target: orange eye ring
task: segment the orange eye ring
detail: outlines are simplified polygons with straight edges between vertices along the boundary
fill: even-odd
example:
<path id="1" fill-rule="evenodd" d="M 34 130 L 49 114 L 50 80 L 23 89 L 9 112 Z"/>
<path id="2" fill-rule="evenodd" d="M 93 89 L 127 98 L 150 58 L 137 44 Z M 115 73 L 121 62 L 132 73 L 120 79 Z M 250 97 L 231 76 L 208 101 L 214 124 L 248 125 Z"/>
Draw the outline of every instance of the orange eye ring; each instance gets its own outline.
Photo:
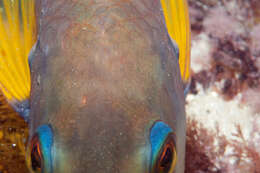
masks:
<path id="1" fill-rule="evenodd" d="M 42 169 L 42 161 L 43 159 L 40 145 L 38 135 L 35 135 L 31 141 L 30 150 L 30 166 L 33 172 L 41 173 Z"/>
<path id="2" fill-rule="evenodd" d="M 34 135 L 30 141 L 30 143 L 27 151 L 27 159 L 28 157 L 27 163 L 28 167 L 30 170 L 30 172 L 34 173 L 53 172 L 52 169 L 52 154 L 53 138 L 53 134 L 52 129 L 50 125 L 42 125 L 37 128 L 37 129 Z"/>
<path id="3" fill-rule="evenodd" d="M 158 158 L 155 167 L 155 173 L 172 173 L 174 170 L 176 164 L 177 158 L 177 154 L 174 142 L 172 138 L 170 137 L 169 137 L 163 147 L 161 151 L 161 153 Z"/>

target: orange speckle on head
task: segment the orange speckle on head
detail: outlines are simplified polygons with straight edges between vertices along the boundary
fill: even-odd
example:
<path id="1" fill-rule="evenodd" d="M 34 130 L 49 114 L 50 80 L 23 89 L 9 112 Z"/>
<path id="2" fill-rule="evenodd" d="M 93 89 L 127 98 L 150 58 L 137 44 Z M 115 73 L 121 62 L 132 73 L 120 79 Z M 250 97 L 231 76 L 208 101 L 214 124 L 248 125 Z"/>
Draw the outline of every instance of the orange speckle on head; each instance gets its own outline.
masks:
<path id="1" fill-rule="evenodd" d="M 82 98 L 81 102 L 82 106 L 85 106 L 87 103 L 87 96 L 84 95 Z"/>

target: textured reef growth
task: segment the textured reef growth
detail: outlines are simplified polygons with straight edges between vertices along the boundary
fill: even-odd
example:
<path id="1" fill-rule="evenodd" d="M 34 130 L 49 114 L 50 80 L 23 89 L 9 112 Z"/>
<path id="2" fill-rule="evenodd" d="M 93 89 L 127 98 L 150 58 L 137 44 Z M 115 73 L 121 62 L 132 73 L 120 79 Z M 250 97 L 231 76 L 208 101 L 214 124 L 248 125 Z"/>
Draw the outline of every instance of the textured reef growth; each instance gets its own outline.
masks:
<path id="1" fill-rule="evenodd" d="M 192 34 L 192 49 L 191 56 L 192 78 L 190 93 L 187 98 L 187 105 L 188 119 L 187 124 L 186 173 L 195 173 L 199 172 L 212 173 L 216 172 L 221 173 L 238 172 L 259 173 L 260 152 L 259 149 L 260 142 L 259 115 L 260 111 L 259 107 L 260 85 L 260 53 L 259 44 L 260 37 L 259 16 L 260 18 L 259 8 L 260 2 L 257 0 L 223 0 L 219 1 L 209 0 L 189 0 Z"/>

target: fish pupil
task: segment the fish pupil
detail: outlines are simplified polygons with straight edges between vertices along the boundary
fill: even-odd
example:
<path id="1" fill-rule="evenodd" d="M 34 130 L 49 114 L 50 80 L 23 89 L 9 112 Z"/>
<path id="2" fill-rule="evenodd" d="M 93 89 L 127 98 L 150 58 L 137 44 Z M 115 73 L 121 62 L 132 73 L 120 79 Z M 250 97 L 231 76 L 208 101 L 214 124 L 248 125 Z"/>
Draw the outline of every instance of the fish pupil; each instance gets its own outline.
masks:
<path id="1" fill-rule="evenodd" d="M 41 153 L 39 151 L 39 145 L 37 144 L 33 146 L 31 153 L 31 165 L 33 170 L 36 171 L 37 171 L 41 169 Z"/>
<path id="2" fill-rule="evenodd" d="M 173 152 L 171 146 L 167 146 L 166 150 L 163 153 L 160 163 L 160 167 L 163 172 L 169 172 L 173 161 Z"/>

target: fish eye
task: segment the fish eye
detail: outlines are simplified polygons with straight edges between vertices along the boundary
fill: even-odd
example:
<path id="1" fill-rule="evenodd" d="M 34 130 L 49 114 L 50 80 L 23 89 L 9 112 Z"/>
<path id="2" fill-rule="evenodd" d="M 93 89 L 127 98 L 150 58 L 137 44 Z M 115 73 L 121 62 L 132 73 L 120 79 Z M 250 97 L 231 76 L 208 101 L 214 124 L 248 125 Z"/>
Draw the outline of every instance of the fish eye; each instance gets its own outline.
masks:
<path id="1" fill-rule="evenodd" d="M 174 143 L 173 144 L 173 140 L 169 139 L 166 143 L 162 148 L 162 151 L 161 151 L 156 163 L 155 168 L 155 172 L 158 173 L 166 173 L 171 172 L 171 170 L 175 167 L 176 161 L 177 156 Z"/>
<path id="2" fill-rule="evenodd" d="M 30 142 L 28 154 L 29 155 L 28 159 L 29 158 L 27 162 L 30 170 L 34 173 L 42 173 L 46 172 L 50 173 L 52 169 L 52 155 L 53 135 L 52 130 L 49 125 L 43 125 L 38 128 L 36 132 L 32 138 Z"/>
<path id="3" fill-rule="evenodd" d="M 174 170 L 176 165 L 177 158 L 177 154 L 175 142 L 175 136 L 172 129 L 166 124 L 160 121 L 157 121 L 152 127 L 150 133 L 151 154 L 150 167 L 151 173 L 173 173 Z"/>
<path id="4" fill-rule="evenodd" d="M 32 138 L 31 147 L 30 145 L 31 155 L 30 153 L 31 159 L 31 169 L 35 172 L 40 173 L 42 168 L 42 155 L 40 146 L 39 141 L 38 135 L 36 135 Z"/>

